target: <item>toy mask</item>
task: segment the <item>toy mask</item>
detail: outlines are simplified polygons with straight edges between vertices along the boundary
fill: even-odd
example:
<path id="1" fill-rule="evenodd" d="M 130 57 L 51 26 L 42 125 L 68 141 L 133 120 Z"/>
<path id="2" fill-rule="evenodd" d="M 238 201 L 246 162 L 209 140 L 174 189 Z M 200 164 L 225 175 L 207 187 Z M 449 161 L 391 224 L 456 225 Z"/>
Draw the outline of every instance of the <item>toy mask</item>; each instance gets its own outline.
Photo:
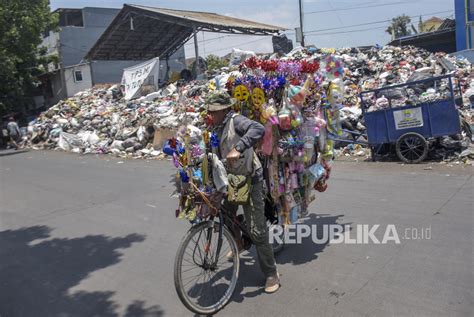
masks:
<path id="1" fill-rule="evenodd" d="M 250 95 L 250 94 L 247 88 L 243 85 L 237 85 L 239 86 L 235 87 L 233 95 L 234 98 L 240 101 L 247 101 Z"/>
<path id="2" fill-rule="evenodd" d="M 259 108 L 264 104 L 265 100 L 265 95 L 262 89 L 260 88 L 254 88 L 252 92 L 252 97 L 251 95 L 253 105 L 258 108 Z"/>

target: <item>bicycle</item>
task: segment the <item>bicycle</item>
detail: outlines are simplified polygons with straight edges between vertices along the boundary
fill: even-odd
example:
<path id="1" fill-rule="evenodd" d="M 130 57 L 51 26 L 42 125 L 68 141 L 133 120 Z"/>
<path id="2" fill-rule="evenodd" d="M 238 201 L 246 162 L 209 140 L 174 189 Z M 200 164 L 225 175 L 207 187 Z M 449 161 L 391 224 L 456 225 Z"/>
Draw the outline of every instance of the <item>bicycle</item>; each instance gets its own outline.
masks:
<path id="1" fill-rule="evenodd" d="M 174 263 L 174 281 L 176 290 L 181 301 L 189 310 L 197 314 L 208 315 L 214 314 L 223 308 L 230 300 L 235 290 L 239 274 L 239 251 L 235 239 L 240 236 L 243 249 L 248 250 L 253 245 L 248 233 L 243 215 L 237 215 L 230 212 L 223 204 L 215 214 L 210 216 L 205 220 L 191 227 L 180 243 Z M 273 206 L 268 205 L 271 201 L 266 199 L 266 208 L 267 224 L 270 229 L 274 226 L 279 226 L 277 217 L 269 212 Z M 281 251 L 284 243 L 279 243 L 276 238 L 273 247 L 274 253 Z M 192 276 L 182 276 L 188 273 Z M 184 259 L 188 255 L 191 259 Z M 190 285 L 189 290 L 185 287 Z"/>

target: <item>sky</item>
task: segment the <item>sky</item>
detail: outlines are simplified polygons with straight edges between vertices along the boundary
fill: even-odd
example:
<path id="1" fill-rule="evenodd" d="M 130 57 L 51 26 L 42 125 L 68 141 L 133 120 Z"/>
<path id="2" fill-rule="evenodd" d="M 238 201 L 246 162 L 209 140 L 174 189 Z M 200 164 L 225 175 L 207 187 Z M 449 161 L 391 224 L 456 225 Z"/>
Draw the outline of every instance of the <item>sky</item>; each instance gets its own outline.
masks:
<path id="1" fill-rule="evenodd" d="M 373 45 L 377 44 L 384 45 L 390 41 L 390 35 L 384 31 L 389 24 L 388 20 L 402 14 L 406 14 L 412 17 L 412 23 L 417 27 L 420 14 L 424 20 L 434 16 L 442 18 L 454 18 L 454 0 L 303 0 L 305 44 L 320 47 L 343 47 Z M 169 0 L 165 1 L 153 0 L 110 0 L 50 0 L 52 10 L 59 8 L 105 7 L 114 8 L 121 8 L 124 3 L 185 10 L 204 11 L 285 27 L 288 38 L 292 39 L 296 47 L 294 27 L 299 27 L 298 0 Z M 237 48 L 262 53 L 272 52 L 271 37 L 232 35 L 225 36 L 221 34 L 200 32 L 198 36 L 199 46 L 199 55 L 204 56 L 211 54 L 222 56 L 231 52 L 232 48 Z M 194 57 L 194 46 L 192 40 L 185 44 L 186 57 Z"/>

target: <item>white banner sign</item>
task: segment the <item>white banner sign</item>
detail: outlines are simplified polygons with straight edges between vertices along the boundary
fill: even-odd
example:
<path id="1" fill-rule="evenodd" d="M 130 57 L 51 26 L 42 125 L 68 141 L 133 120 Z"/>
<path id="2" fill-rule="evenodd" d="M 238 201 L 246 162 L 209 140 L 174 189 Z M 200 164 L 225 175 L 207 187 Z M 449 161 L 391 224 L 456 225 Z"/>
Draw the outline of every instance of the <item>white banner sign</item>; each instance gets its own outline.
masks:
<path id="1" fill-rule="evenodd" d="M 399 110 L 393 112 L 395 124 L 397 130 L 409 128 L 414 127 L 419 127 L 423 126 L 423 122 L 422 109 L 420 108 L 415 108 L 411 109 Z"/>
<path id="2" fill-rule="evenodd" d="M 159 58 L 155 58 L 141 64 L 124 69 L 122 80 L 122 84 L 124 87 L 124 91 L 125 99 L 128 100 L 138 97 L 137 94 L 140 88 L 144 83 L 154 85 L 157 89 L 158 83 Z"/>

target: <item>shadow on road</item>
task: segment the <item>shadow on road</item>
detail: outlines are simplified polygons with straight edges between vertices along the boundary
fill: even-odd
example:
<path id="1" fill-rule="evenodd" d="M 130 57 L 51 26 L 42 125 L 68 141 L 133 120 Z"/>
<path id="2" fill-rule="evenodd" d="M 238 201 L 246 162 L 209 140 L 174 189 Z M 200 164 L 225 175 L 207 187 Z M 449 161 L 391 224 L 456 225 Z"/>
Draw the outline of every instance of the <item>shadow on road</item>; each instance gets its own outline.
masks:
<path id="1" fill-rule="evenodd" d="M 264 288 L 265 278 L 261 272 L 256 260 L 257 256 L 253 246 L 250 253 L 241 257 L 241 264 L 239 278 L 232 301 L 237 302 L 243 302 L 245 298 L 251 298 L 259 295 L 264 292 Z M 275 257 L 277 265 L 286 264 L 300 265 L 317 259 L 319 254 L 328 246 L 329 241 L 317 244 L 312 241 L 311 237 L 303 238 L 301 244 L 297 244 L 285 245 L 284 249 L 278 254 Z M 338 219 L 345 215 L 332 216 L 327 214 L 309 214 L 307 218 L 300 222 L 306 225 L 314 226 L 317 231 L 317 236 L 320 240 L 323 235 L 323 228 L 325 225 L 338 224 L 343 226 L 347 224 L 338 223 Z M 245 292 L 243 289 L 247 287 L 257 288 L 256 290 Z"/>
<path id="2" fill-rule="evenodd" d="M 136 234 L 131 234 L 124 237 L 109 237 L 102 235 L 91 235 L 79 238 L 57 238 L 41 241 L 50 238 L 51 229 L 46 226 L 35 226 L 14 230 L 0 231 L 0 316 L 92 316 L 115 317 L 120 314 L 116 311 L 120 306 L 110 299 L 115 293 L 111 291 L 103 291 L 91 292 L 80 291 L 71 294 L 68 290 L 77 285 L 90 274 L 95 271 L 118 263 L 121 259 L 120 249 L 129 248 L 134 243 L 144 241 L 145 236 Z M 125 317 L 157 317 L 163 315 L 163 310 L 158 306 L 145 307 L 145 303 L 141 301 L 134 301 L 126 308 Z"/>
<path id="3" fill-rule="evenodd" d="M 317 243 L 313 242 L 312 237 L 302 238 L 302 239 L 300 244 L 290 244 L 286 245 L 280 254 L 276 256 L 276 260 L 277 264 L 287 264 L 300 265 L 317 259 L 319 253 L 323 252 L 325 248 L 329 246 L 329 241 L 325 241 L 321 243 Z M 337 224 L 342 226 L 349 225 L 349 223 L 340 223 L 337 221 L 345 215 L 338 215 L 334 216 L 326 214 L 309 214 L 301 223 L 312 227 L 312 233 L 314 227 L 316 230 L 316 236 L 319 240 L 323 238 L 323 231 L 325 226 Z"/>
<path id="4" fill-rule="evenodd" d="M 1 149 L 0 152 L 0 157 L 5 156 L 15 155 L 25 153 L 30 151 L 27 149 L 21 149 L 17 150 L 11 149 Z"/>

